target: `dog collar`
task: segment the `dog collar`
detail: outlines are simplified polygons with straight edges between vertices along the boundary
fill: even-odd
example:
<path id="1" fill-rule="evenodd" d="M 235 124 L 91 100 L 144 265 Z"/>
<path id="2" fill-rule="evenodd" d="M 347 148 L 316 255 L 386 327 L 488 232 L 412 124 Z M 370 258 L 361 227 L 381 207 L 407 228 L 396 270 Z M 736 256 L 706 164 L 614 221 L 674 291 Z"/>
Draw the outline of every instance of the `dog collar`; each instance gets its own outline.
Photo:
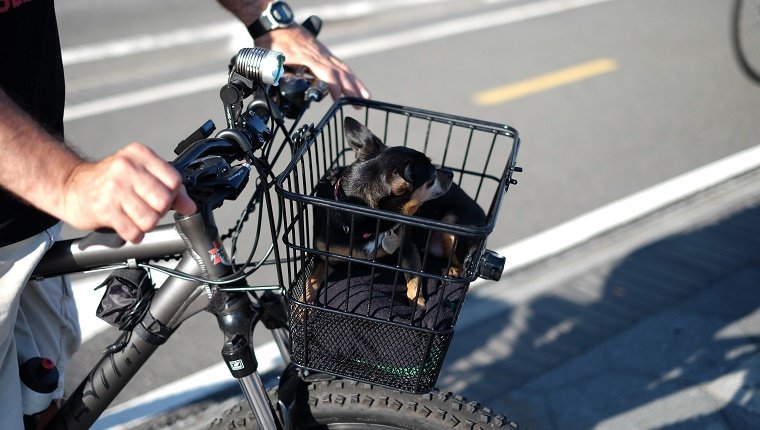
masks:
<path id="1" fill-rule="evenodd" d="M 389 254 L 393 254 L 398 248 L 400 244 L 399 236 L 395 232 L 395 226 L 378 235 L 378 239 L 374 240 L 374 247 L 380 246 Z M 341 187 L 342 177 L 341 175 L 336 181 L 333 188 L 333 194 L 335 201 L 339 201 L 346 196 Z M 336 211 L 336 216 L 340 219 L 343 230 L 345 234 L 349 234 L 351 229 L 349 224 L 343 222 L 340 211 Z M 371 238 L 374 236 L 374 232 L 366 232 L 361 234 L 362 239 L 366 240 Z"/>

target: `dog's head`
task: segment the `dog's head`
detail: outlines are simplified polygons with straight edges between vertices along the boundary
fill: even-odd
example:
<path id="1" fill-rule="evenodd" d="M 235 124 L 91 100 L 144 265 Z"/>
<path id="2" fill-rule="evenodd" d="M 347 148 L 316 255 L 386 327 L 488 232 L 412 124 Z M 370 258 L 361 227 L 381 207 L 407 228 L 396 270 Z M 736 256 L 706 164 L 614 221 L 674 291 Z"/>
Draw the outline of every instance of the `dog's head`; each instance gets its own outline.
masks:
<path id="1" fill-rule="evenodd" d="M 344 133 L 347 141 L 356 154 L 356 161 L 347 168 L 341 184 L 344 193 L 351 197 L 361 199 L 370 207 L 398 212 L 412 216 L 424 202 L 440 196 L 449 190 L 452 183 L 453 173 L 446 169 L 437 169 L 425 154 L 410 148 L 398 146 L 387 146 L 366 127 L 350 117 L 344 119 Z"/>

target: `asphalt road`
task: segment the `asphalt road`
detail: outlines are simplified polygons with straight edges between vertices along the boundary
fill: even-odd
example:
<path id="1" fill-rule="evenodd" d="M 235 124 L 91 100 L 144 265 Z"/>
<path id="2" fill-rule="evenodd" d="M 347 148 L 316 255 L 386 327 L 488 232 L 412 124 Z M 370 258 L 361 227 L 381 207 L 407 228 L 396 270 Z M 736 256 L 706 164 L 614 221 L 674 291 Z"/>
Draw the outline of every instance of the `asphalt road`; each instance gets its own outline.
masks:
<path id="1" fill-rule="evenodd" d="M 321 38 L 350 64 L 372 92 L 374 99 L 508 124 L 519 130 L 523 141 L 518 163 L 525 168 L 518 186 L 511 189 L 489 246 L 497 249 L 662 181 L 755 145 L 760 127 L 760 89 L 741 75 L 729 49 L 729 3 L 706 0 L 649 0 L 529 1 L 497 0 L 335 1 L 328 4 L 293 0 L 294 10 L 318 10 L 327 21 Z M 169 159 L 176 143 L 208 118 L 224 124 L 217 88 L 223 84 L 228 58 L 245 43 L 244 29 L 213 1 L 186 0 L 110 2 L 70 0 L 57 5 L 66 65 L 68 92 L 66 138 L 88 157 L 102 157 L 137 139 Z M 218 336 L 215 322 L 205 314 L 187 322 L 117 399 L 118 403 L 218 362 Z M 85 344 L 70 373 L 72 380 L 82 375 L 112 334 L 101 334 Z M 495 89 L 512 84 L 522 93 L 509 99 Z M 477 95 L 485 93 L 496 99 L 491 105 L 480 102 Z M 219 217 L 220 224 L 233 222 L 234 213 Z M 315 108 L 317 118 L 326 106 Z"/>

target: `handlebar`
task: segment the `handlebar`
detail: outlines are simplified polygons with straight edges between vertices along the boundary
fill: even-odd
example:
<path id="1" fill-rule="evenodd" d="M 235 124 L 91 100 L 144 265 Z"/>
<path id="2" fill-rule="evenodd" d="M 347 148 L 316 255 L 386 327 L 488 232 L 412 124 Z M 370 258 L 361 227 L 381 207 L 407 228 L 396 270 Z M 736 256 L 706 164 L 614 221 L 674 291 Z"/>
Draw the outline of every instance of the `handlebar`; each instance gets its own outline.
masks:
<path id="1" fill-rule="evenodd" d="M 284 67 L 285 56 L 281 53 L 261 48 L 243 48 L 231 59 L 228 82 L 220 89 L 220 97 L 224 107 L 227 127 L 211 137 L 216 127 L 212 120 L 207 121 L 178 144 L 174 151 L 178 155 L 171 163 L 179 172 L 191 198 L 195 200 L 201 211 L 209 220 L 211 211 L 221 206 L 224 200 L 235 200 L 247 185 L 252 165 L 260 167 L 263 163 L 255 156 L 255 152 L 271 144 L 275 134 L 267 123 L 272 123 L 273 128 L 285 130 L 284 140 L 290 140 L 290 136 L 312 101 L 321 101 L 328 92 L 325 84 L 316 80 L 304 67 L 294 69 Z M 104 228 L 91 232 L 79 241 L 79 248 L 83 250 L 89 246 L 102 245 L 115 249 L 126 243 L 111 229 Z M 316 35 L 322 23 L 315 16 L 306 21 Z M 294 119 L 291 129 L 287 131 L 283 118 Z M 247 107 L 243 108 L 243 102 L 252 97 Z"/>

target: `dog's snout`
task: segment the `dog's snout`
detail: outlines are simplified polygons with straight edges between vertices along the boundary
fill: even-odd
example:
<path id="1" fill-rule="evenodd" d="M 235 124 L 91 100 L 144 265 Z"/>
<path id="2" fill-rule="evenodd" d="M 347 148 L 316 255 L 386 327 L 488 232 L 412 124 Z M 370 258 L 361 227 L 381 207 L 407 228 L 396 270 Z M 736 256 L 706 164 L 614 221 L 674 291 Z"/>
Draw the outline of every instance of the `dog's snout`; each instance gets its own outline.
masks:
<path id="1" fill-rule="evenodd" d="M 437 181 L 441 184 L 442 188 L 447 189 L 449 188 L 453 180 L 453 171 L 446 169 L 437 169 Z"/>

